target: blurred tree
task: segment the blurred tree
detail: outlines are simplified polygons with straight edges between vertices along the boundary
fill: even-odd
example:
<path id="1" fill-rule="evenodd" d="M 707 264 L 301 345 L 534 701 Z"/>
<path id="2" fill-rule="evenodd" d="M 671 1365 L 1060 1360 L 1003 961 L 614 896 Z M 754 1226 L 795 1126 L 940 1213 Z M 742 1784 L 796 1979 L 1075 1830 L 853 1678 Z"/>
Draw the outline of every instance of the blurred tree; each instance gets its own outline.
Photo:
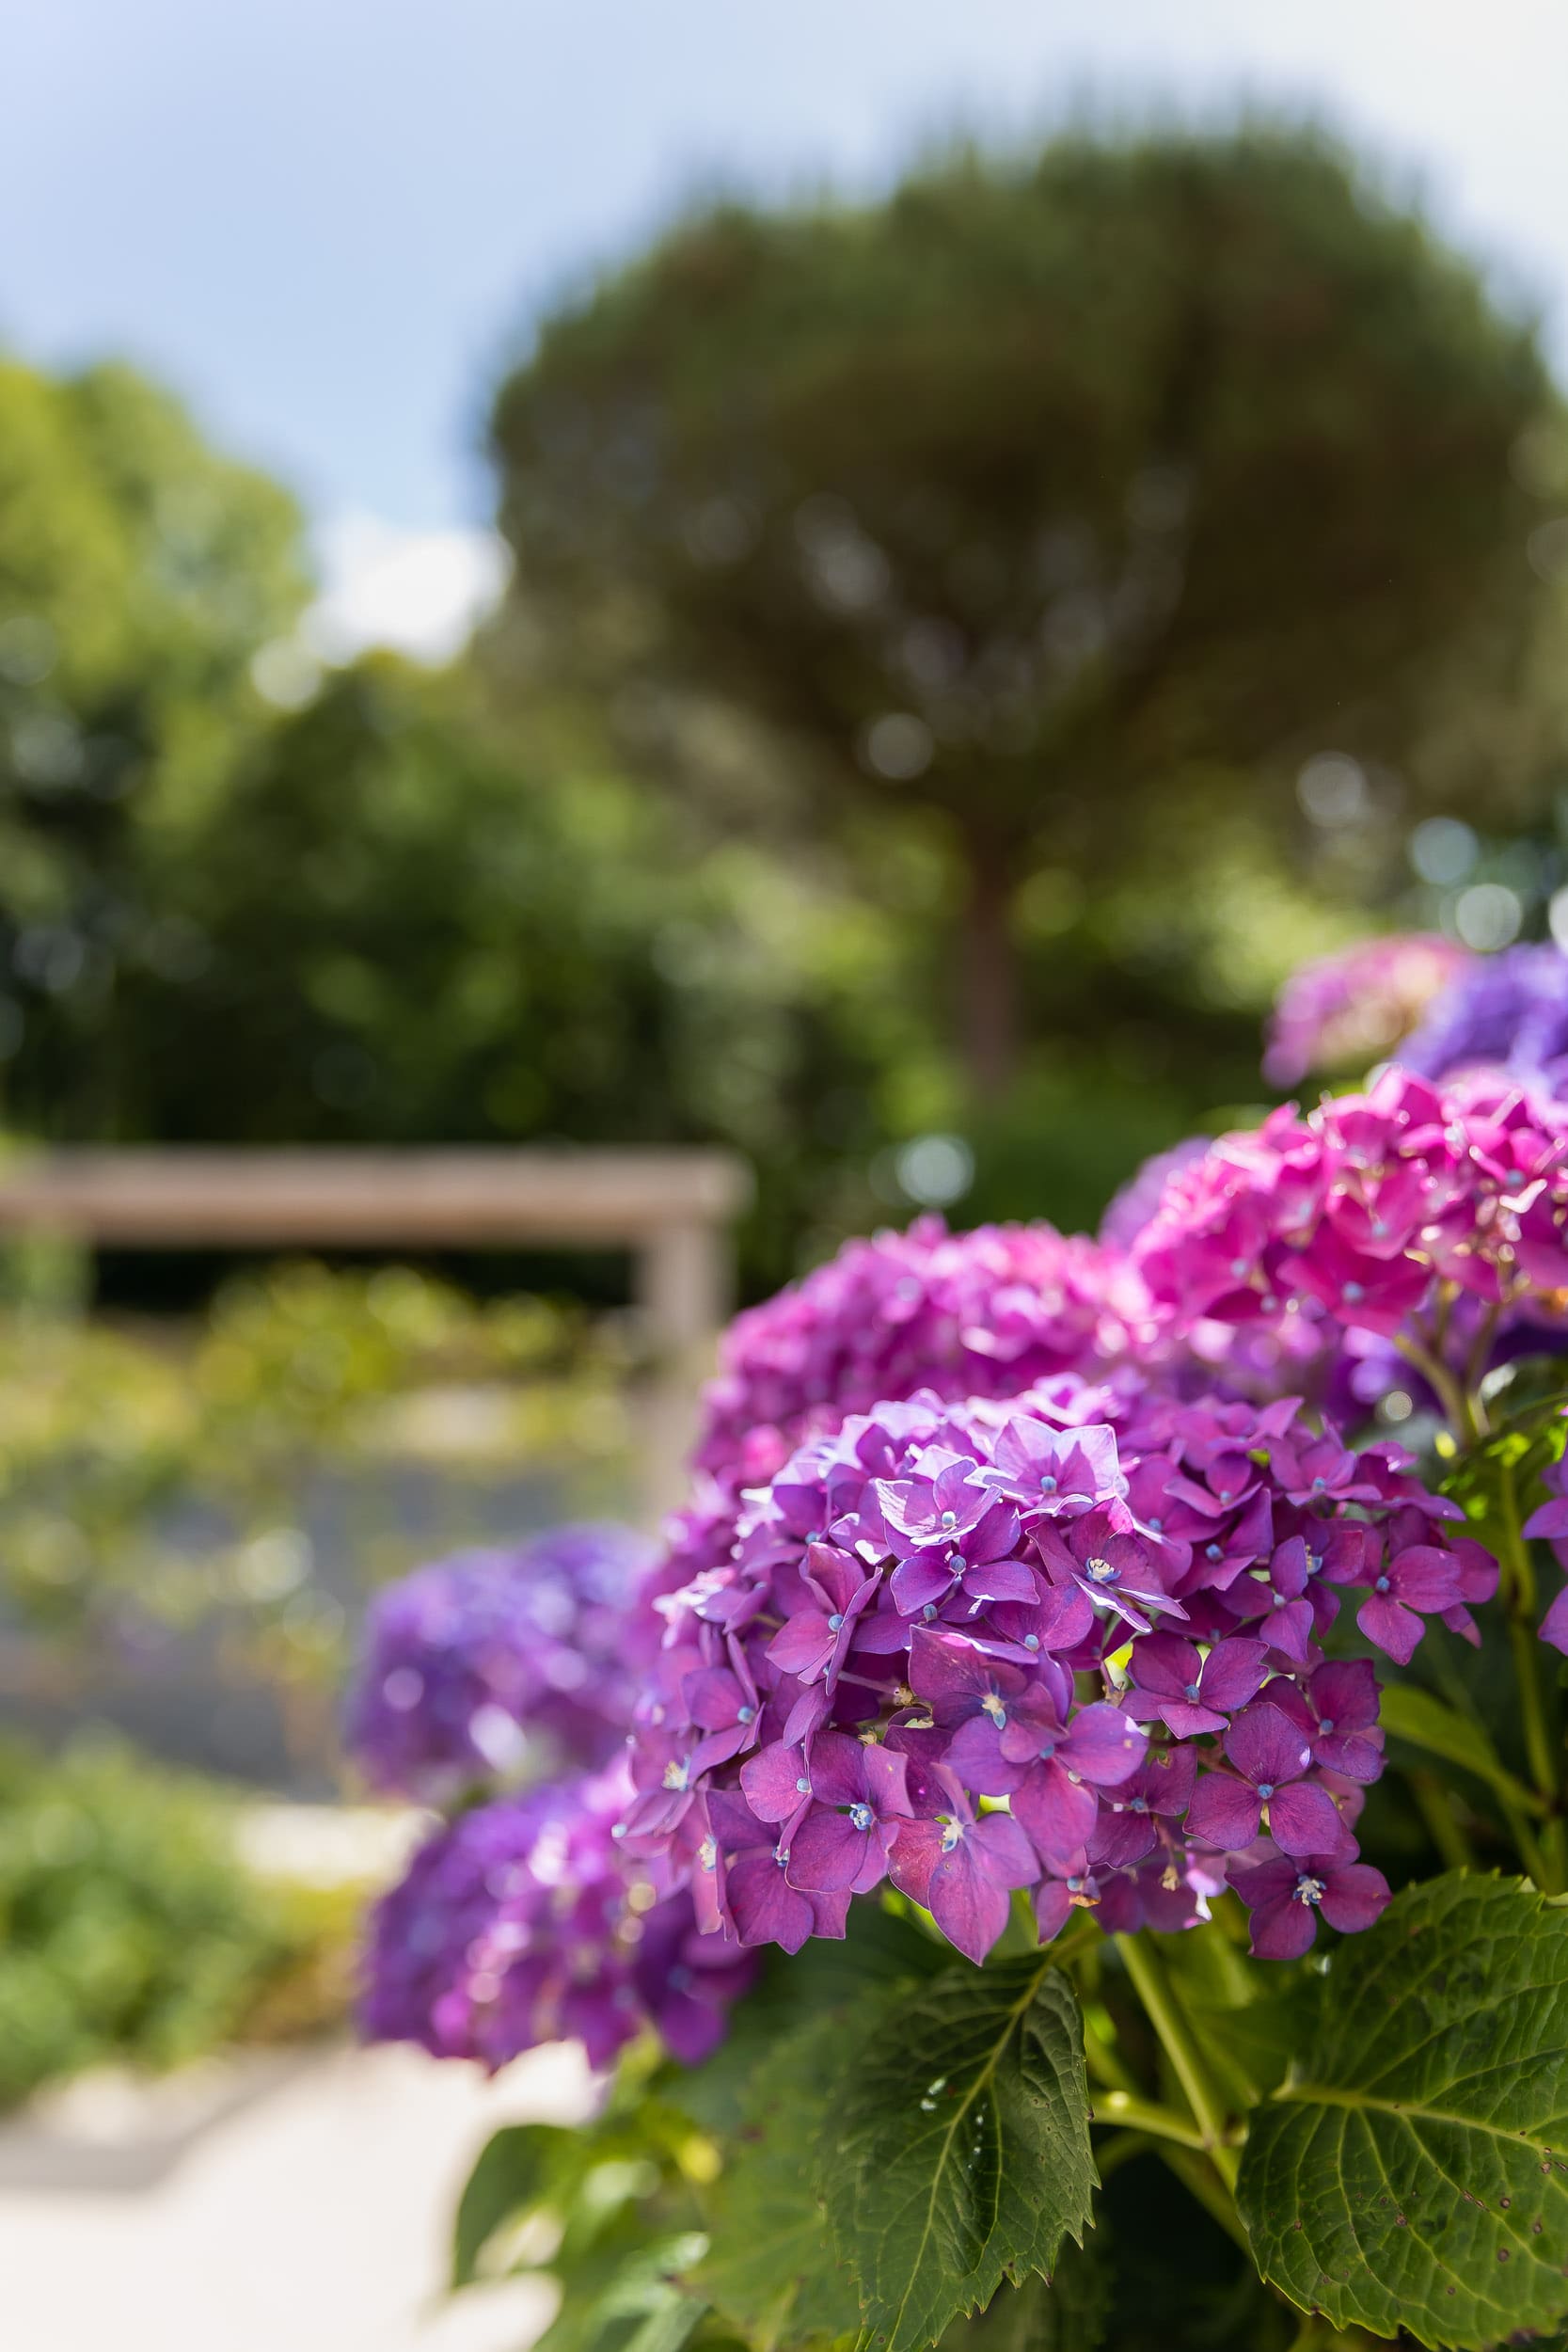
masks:
<path id="1" fill-rule="evenodd" d="M 465 674 L 430 675 L 386 655 L 332 674 L 308 707 L 274 718 L 232 761 L 226 786 L 152 869 L 157 923 L 196 950 L 181 959 L 126 961 L 79 1033 L 37 1020 L 10 1072 L 10 1120 L 55 1137 L 155 1137 L 166 1142 L 720 1141 L 746 1151 L 761 1170 L 761 1212 L 751 1237 L 752 1279 L 776 1282 L 791 1270 L 801 1227 L 863 1222 L 865 1166 L 888 1132 L 887 1073 L 918 1068 L 927 1051 L 927 990 L 909 978 L 920 939 L 835 888 L 830 861 L 809 875 L 743 845 L 715 848 L 690 818 L 594 768 L 567 723 L 547 748 L 489 728 Z M 838 1196 L 846 1159 L 852 1198 Z"/>
<path id="2" fill-rule="evenodd" d="M 776 810 L 781 772 L 805 781 L 816 815 L 920 808 L 942 827 L 960 862 L 965 1062 L 981 1096 L 998 1094 L 1015 1067 L 1019 1014 L 1015 924 L 1020 885 L 1042 865 L 1097 894 L 1137 867 L 1164 895 L 1201 881 L 1212 819 L 1296 810 L 1281 783 L 1325 748 L 1419 771 L 1440 714 L 1447 749 L 1434 788 L 1452 794 L 1528 783 L 1535 741 L 1513 724 L 1508 775 L 1476 710 L 1522 674 L 1540 584 L 1524 559 L 1533 510 L 1509 458 L 1552 401 L 1531 326 L 1498 311 L 1478 275 L 1317 135 L 1245 129 L 1228 135 L 1062 139 L 1024 161 L 962 153 L 875 203 L 767 212 L 722 202 L 554 312 L 497 399 L 492 430 L 516 580 L 495 656 L 614 680 L 620 718 L 689 781 L 717 741 L 737 766 L 726 711 L 752 725 L 750 797 Z M 1154 824 L 1185 853 L 1150 877 L 1144 848 Z M 1169 820 L 1190 775 L 1199 781 L 1186 837 Z"/>
<path id="3" fill-rule="evenodd" d="M 0 1065 L 17 1058 L 23 1097 L 49 1091 L 52 1116 L 87 1129 L 112 1124 L 114 1073 L 90 1046 L 120 972 L 192 967 L 206 953 L 200 928 L 173 926 L 159 902 L 158 873 L 222 798 L 238 749 L 268 717 L 247 676 L 256 651 L 290 627 L 307 593 L 298 510 L 274 483 L 214 453 L 173 399 L 124 367 L 102 366 L 62 380 L 0 361 Z"/>

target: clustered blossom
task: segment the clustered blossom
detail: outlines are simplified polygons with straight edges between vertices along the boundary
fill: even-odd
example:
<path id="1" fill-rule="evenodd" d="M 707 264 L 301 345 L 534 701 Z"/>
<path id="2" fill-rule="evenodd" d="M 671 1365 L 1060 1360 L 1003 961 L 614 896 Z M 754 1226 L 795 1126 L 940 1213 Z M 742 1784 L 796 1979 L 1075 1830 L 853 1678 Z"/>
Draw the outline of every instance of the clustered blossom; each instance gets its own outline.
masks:
<path id="1" fill-rule="evenodd" d="M 1399 934 L 1369 940 L 1301 966 L 1279 992 L 1268 1031 L 1263 1072 L 1272 1086 L 1293 1088 L 1309 1073 L 1365 1067 L 1389 1054 L 1443 990 L 1462 993 L 1471 983 L 1477 960 L 1469 951 L 1437 934 Z M 1411 1065 L 1436 1076 L 1442 1071 L 1418 1061 Z"/>
<path id="2" fill-rule="evenodd" d="M 564 1526 L 516 1549 L 472 1552 L 422 1569 L 379 1596 L 368 1613 L 363 1660 L 348 1706 L 348 1747 L 372 1785 L 386 1792 L 439 1804 L 473 1783 L 514 1773 L 537 1748 L 589 1768 L 604 1764 L 621 1749 L 635 1695 L 626 1641 L 627 1611 L 653 1550 L 633 1530 L 616 1525 Z"/>
<path id="3" fill-rule="evenodd" d="M 1401 1048 L 1400 1059 L 1410 1069 L 1434 1080 L 1481 1067 L 1499 1067 L 1528 1086 L 1560 1094 L 1568 1083 L 1568 957 L 1554 944 L 1528 944 L 1466 961 L 1431 1004 L 1425 1016 Z"/>
<path id="4" fill-rule="evenodd" d="M 1079 1905 L 1114 1929 L 1191 1926 L 1228 1883 L 1254 1907 L 1254 1948 L 1270 1957 L 1306 1949 L 1319 1912 L 1340 1926 L 1370 1924 L 1388 1896 L 1379 1873 L 1357 1862 L 1353 1823 L 1383 1759 L 1371 1664 L 1326 1661 L 1321 1643 L 1348 1601 L 1368 1642 L 1407 1661 L 1432 1614 L 1463 1632 L 1497 1576 L 1481 1547 L 1448 1531 L 1458 1506 L 1425 1493 L 1396 1448 L 1355 1451 L 1304 1422 L 1297 1402 L 1175 1401 L 1123 1378 L 1115 1390 L 1066 1376 L 1009 1400 L 954 1403 L 929 1391 L 879 1406 L 805 1444 L 736 1510 L 726 1555 L 657 1604 L 666 1629 L 630 1751 L 635 1794 L 616 1830 L 622 1851 L 664 1893 L 690 1887 L 701 1925 L 740 1947 L 843 1934 L 849 1899 L 887 1882 L 922 1905 L 958 1949 L 978 1962 L 1003 1932 L 1014 1889 L 1030 1888 L 1040 1935 L 1052 1936 Z"/>
<path id="5" fill-rule="evenodd" d="M 594 2067 L 607 2066 L 625 2044 L 650 2025 L 686 2063 L 697 2063 L 723 2038 L 726 2007 L 747 1982 L 748 1957 L 699 1932 L 689 1894 L 656 1899 L 650 1887 L 627 1881 L 610 1833 L 629 1796 L 623 1764 L 598 1777 L 580 1777 L 486 1804 L 444 1825 L 420 1849 L 404 1879 L 376 1907 L 371 1922 L 362 2022 L 371 2039 L 415 2041 L 437 2057 L 476 2059 L 493 2070 L 541 2042 L 578 2037 Z"/>
<path id="6" fill-rule="evenodd" d="M 1254 1131 L 1227 1136 L 1174 1175 L 1130 1253 L 1166 1327 L 1199 1354 L 1222 1360 L 1239 1337 L 1298 1365 L 1365 1334 L 1395 1342 L 1427 1361 L 1451 1362 L 1457 1341 L 1483 1362 L 1502 1317 L 1527 1304 L 1533 1321 L 1560 1312 L 1568 1280 L 1568 1120 L 1561 1109 L 1494 1074 L 1442 1089 L 1397 1066 L 1385 1071 L 1367 1092 L 1327 1099 L 1305 1116 L 1287 1104 Z M 1465 1317 L 1485 1327 L 1471 1338 Z"/>
<path id="7" fill-rule="evenodd" d="M 926 1216 L 906 1231 L 850 1241 L 828 1263 L 769 1300 L 737 1317 L 722 1342 L 720 1375 L 705 1394 L 696 1466 L 725 1491 L 765 1483 L 804 1438 L 835 1430 L 846 1417 L 927 1389 L 948 1399 L 1012 1395 L 1050 1374 L 1088 1369 L 1121 1358 L 1146 1306 L 1120 1252 L 1083 1236 L 1065 1236 L 1047 1223 L 992 1226 L 951 1234 L 939 1217 Z"/>
<path id="8" fill-rule="evenodd" d="M 1542 1474 L 1550 1498 L 1529 1516 L 1521 1533 L 1528 1539 L 1540 1538 L 1548 1542 L 1559 1565 L 1568 1569 L 1568 1456 L 1560 1457 Z M 1541 1639 L 1568 1656 L 1568 1583 L 1555 1597 L 1539 1629 Z"/>

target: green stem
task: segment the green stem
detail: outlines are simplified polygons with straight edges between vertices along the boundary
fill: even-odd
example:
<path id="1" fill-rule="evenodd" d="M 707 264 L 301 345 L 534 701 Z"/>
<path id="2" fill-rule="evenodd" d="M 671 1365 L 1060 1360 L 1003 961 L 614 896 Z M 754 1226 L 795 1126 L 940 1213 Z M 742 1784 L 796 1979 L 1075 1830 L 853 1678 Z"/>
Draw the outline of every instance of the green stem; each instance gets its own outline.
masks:
<path id="1" fill-rule="evenodd" d="M 1118 2089 L 1095 2092 L 1091 2121 L 1139 2132 L 1203 2153 L 1207 2147 L 1201 2133 L 1171 2108 Z"/>
<path id="2" fill-rule="evenodd" d="M 1408 1335 L 1398 1335 L 1395 1343 L 1400 1353 L 1424 1378 L 1439 1399 L 1455 1438 L 1467 1446 L 1477 1444 L 1486 1432 L 1485 1412 L 1479 1400 L 1473 1397 L 1436 1355 Z"/>
<path id="3" fill-rule="evenodd" d="M 1450 1869 L 1475 1868 L 1475 1856 L 1466 1835 L 1455 1816 L 1447 1791 L 1433 1774 L 1421 1770 L 1413 1770 L 1405 1776 L 1414 1800 L 1444 1864 Z"/>
<path id="4" fill-rule="evenodd" d="M 1226 2115 L 1188 2025 L 1180 2009 L 1155 1948 L 1144 1934 L 1119 1934 L 1115 1939 L 1130 1979 L 1193 2110 L 1204 2151 L 1227 2190 L 1233 2195 L 1239 2167 L 1235 2149 L 1227 2144 Z"/>
<path id="5" fill-rule="evenodd" d="M 1546 1821 L 1528 1867 L 1544 1893 L 1560 1893 L 1568 1876 L 1557 1754 L 1548 1721 L 1541 1672 L 1541 1646 L 1536 1630 L 1537 1597 L 1533 1564 L 1522 1533 L 1513 1469 L 1505 1464 L 1499 1477 L 1500 1516 L 1504 1538 L 1502 1599 L 1517 1682 L 1526 1750 L 1532 1778 L 1548 1809 Z"/>

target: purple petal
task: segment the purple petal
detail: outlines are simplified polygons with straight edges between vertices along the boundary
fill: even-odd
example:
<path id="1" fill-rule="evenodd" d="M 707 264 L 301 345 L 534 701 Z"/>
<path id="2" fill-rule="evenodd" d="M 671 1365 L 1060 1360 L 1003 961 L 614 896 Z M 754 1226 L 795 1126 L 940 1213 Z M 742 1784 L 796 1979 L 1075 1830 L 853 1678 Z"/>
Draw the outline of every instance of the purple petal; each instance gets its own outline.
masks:
<path id="1" fill-rule="evenodd" d="M 1025 1563 L 1009 1559 L 999 1559 L 978 1564 L 968 1571 L 964 1579 L 965 1590 L 979 1597 L 990 1600 L 1032 1603 L 1037 1599 L 1037 1584 L 1034 1573 Z"/>
<path id="2" fill-rule="evenodd" d="M 1326 1876 L 1321 1908 L 1328 1924 L 1344 1932 L 1361 1932 L 1372 1926 L 1391 1899 L 1386 1880 L 1379 1870 L 1362 1863 L 1330 1868 Z"/>
<path id="3" fill-rule="evenodd" d="M 1032 1884 L 1037 1876 L 1037 1861 L 1028 1837 L 1010 1816 L 999 1813 L 982 1816 L 966 1840 L 974 1848 L 979 1864 L 997 1883 L 1007 1889 Z"/>
<path id="4" fill-rule="evenodd" d="M 1350 1836 L 1327 1791 L 1315 1783 L 1299 1782 L 1278 1788 L 1269 1803 L 1269 1827 L 1275 1843 L 1291 1856 L 1344 1851 Z"/>
<path id="5" fill-rule="evenodd" d="M 927 1907 L 947 1940 L 977 1964 L 981 1963 L 1006 1926 L 1009 1911 L 1008 1893 L 984 1871 L 965 1836 L 949 1851 L 941 1854 L 930 1874 Z"/>
<path id="6" fill-rule="evenodd" d="M 1363 1786 L 1370 1786 L 1381 1777 L 1386 1760 L 1381 1747 L 1365 1734 L 1320 1735 L 1314 1745 L 1317 1760 L 1325 1768 Z"/>
<path id="7" fill-rule="evenodd" d="M 895 1885 L 919 1906 L 927 1909 L 930 1876 L 942 1852 L 942 1829 L 936 1820 L 920 1819 L 901 1824 L 889 1858 L 889 1870 Z"/>
<path id="8" fill-rule="evenodd" d="M 1128 1720 L 1120 1708 L 1107 1703 L 1095 1703 L 1081 1708 L 1069 1724 L 1062 1753 L 1069 1769 L 1100 1787 L 1117 1787 L 1128 1780 L 1143 1762 L 1148 1747 L 1147 1735 Z"/>
<path id="9" fill-rule="evenodd" d="M 859 1740 L 842 1732 L 823 1731 L 816 1736 L 811 1750 L 809 1774 L 812 1796 L 822 1804 L 842 1806 L 864 1801 L 868 1793 L 864 1762 L 864 1752 Z"/>
<path id="10" fill-rule="evenodd" d="M 879 1817 L 910 1817 L 911 1806 L 907 1786 L 908 1756 L 880 1744 L 862 1747 L 863 1763 L 869 1798 Z"/>
<path id="11" fill-rule="evenodd" d="M 1540 1629 L 1540 1638 L 1564 1654 L 1568 1654 L 1568 1585 L 1565 1585 L 1551 1604 Z"/>
<path id="12" fill-rule="evenodd" d="M 753 1851 L 738 1859 L 727 1874 L 728 1900 L 741 1942 L 749 1947 L 775 1942 L 789 1953 L 797 1952 L 813 1932 L 816 1915 L 808 1897 L 787 1885 L 784 1871 L 769 1852 Z"/>
<path id="13" fill-rule="evenodd" d="M 1256 1957 L 1278 1960 L 1300 1959 L 1313 1945 L 1316 1930 L 1316 1909 L 1288 1895 L 1265 1904 L 1253 1913 L 1251 1922 L 1251 1950 Z"/>
<path id="14" fill-rule="evenodd" d="M 1064 1883 L 1058 1879 L 1047 1879 L 1040 1883 L 1036 1892 L 1034 1907 L 1041 1944 L 1051 1941 L 1066 1924 L 1073 1908 L 1071 1897 Z"/>
<path id="15" fill-rule="evenodd" d="M 1031 1769 L 1010 1799 L 1015 1821 L 1022 1824 L 1040 1854 L 1049 1861 L 1063 1862 L 1085 1843 L 1095 1825 L 1099 1809 L 1098 1800 L 1090 1787 L 1073 1784 L 1061 1765 L 1053 1761 Z"/>
<path id="16" fill-rule="evenodd" d="M 832 1892 L 852 1887 L 867 1860 L 867 1849 L 877 1842 L 869 1830 L 857 1830 L 847 1814 L 826 1809 L 816 1809 L 791 1833 L 787 1876 L 791 1885 L 806 1891 Z"/>
<path id="17" fill-rule="evenodd" d="M 976 1714 L 958 1726 L 946 1746 L 946 1761 L 966 1787 L 987 1796 L 1008 1795 L 1018 1785 L 1022 1765 L 1007 1761 L 1002 1747 L 1003 1729 L 986 1714 Z"/>
<path id="18" fill-rule="evenodd" d="M 776 1742 L 756 1752 L 741 1768 L 740 1780 L 748 1803 L 759 1821 L 781 1823 L 800 1809 L 810 1790 L 811 1783 L 803 1750 Z"/>
<path id="19" fill-rule="evenodd" d="M 890 1587 L 895 1606 L 906 1618 L 916 1615 L 926 1607 L 940 1604 L 953 1589 L 954 1580 L 945 1553 L 935 1556 L 920 1553 L 904 1561 L 895 1568 L 890 1581 Z"/>
<path id="20" fill-rule="evenodd" d="M 1430 1546 L 1411 1546 L 1391 1561 L 1387 1571 L 1393 1590 L 1405 1606 L 1429 1614 L 1459 1601 L 1459 1565 L 1451 1552 Z"/>
<path id="21" fill-rule="evenodd" d="M 1202 1774 L 1196 1783 L 1186 1822 L 1191 1835 L 1227 1851 L 1239 1851 L 1249 1846 L 1258 1836 L 1261 1818 L 1261 1804 L 1251 1786 L 1218 1772 Z"/>
<path id="22" fill-rule="evenodd" d="M 769 1662 L 802 1680 L 814 1678 L 822 1671 L 834 1647 L 834 1637 L 825 1615 L 814 1609 L 791 1615 L 769 1644 L 765 1654 Z"/>
<path id="23" fill-rule="evenodd" d="M 1311 1758 L 1307 1740 L 1281 1710 L 1264 1700 L 1255 1703 L 1235 1718 L 1222 1743 L 1227 1756 L 1239 1772 L 1256 1785 L 1277 1785 L 1293 1780 L 1308 1767 Z"/>
<path id="24" fill-rule="evenodd" d="M 1267 1673 L 1267 1643 L 1244 1637 L 1231 1637 L 1216 1643 L 1203 1665 L 1200 1685 L 1203 1701 L 1227 1714 L 1246 1705 L 1260 1689 Z"/>
<path id="25" fill-rule="evenodd" d="M 1196 1645 L 1169 1632 L 1156 1632 L 1141 1638 L 1134 1645 L 1129 1671 L 1132 1681 L 1141 1689 L 1165 1697 L 1181 1698 L 1189 1687 L 1197 1685 L 1203 1666 Z"/>
<path id="26" fill-rule="evenodd" d="M 1522 1533 L 1525 1537 L 1553 1540 L 1568 1535 L 1568 1498 L 1553 1498 L 1538 1507 L 1525 1523 Z"/>
<path id="27" fill-rule="evenodd" d="M 1408 1663 L 1426 1630 L 1421 1618 L 1388 1596 L 1372 1593 L 1363 1602 L 1357 1613 L 1357 1627 L 1367 1638 L 1402 1665 Z"/>

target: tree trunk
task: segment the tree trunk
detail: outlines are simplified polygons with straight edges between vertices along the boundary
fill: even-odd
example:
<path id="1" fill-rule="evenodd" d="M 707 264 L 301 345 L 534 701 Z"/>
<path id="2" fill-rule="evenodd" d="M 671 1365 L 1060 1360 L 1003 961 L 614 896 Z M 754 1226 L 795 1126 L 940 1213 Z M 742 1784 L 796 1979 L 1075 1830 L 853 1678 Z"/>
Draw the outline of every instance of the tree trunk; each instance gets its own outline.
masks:
<path id="1" fill-rule="evenodd" d="M 967 845 L 969 882 L 962 934 L 963 993 L 961 1043 L 966 1073 L 974 1097 L 983 1106 L 993 1106 L 1005 1098 L 1016 1074 L 1019 1047 L 1018 974 L 1010 925 L 1014 893 L 1019 876 L 1012 861 L 990 846 Z"/>

